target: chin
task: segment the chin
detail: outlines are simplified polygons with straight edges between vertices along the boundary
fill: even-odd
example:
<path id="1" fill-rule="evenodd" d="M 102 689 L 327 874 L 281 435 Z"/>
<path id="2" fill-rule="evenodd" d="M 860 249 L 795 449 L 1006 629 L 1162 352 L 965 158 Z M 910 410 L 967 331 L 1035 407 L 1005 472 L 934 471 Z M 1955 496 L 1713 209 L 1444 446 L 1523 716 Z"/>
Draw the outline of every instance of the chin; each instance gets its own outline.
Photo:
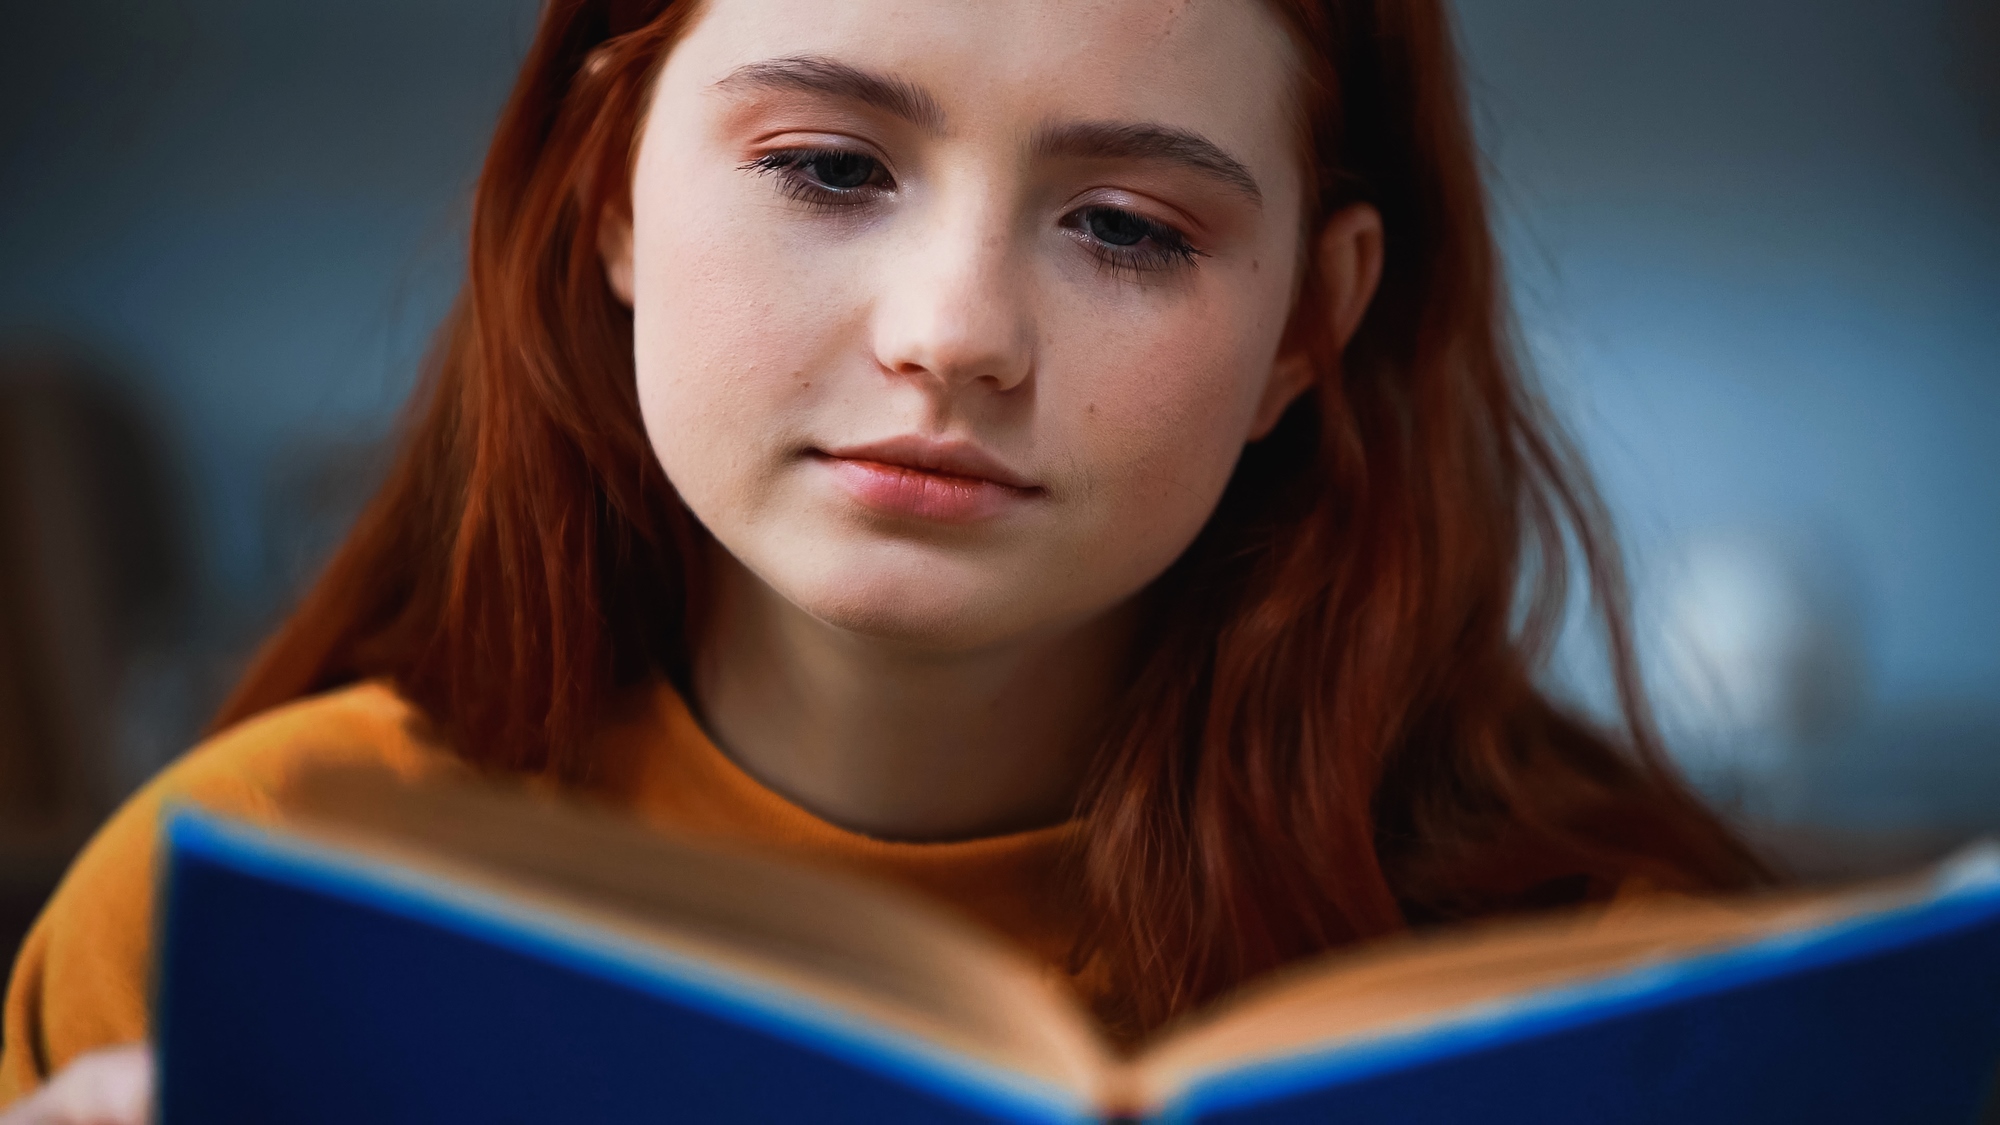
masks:
<path id="1" fill-rule="evenodd" d="M 872 590 L 849 590 L 811 601 L 801 607 L 822 622 L 851 634 L 940 652 L 972 650 L 1003 639 L 1017 631 L 1010 622 L 995 620 L 991 613 L 981 613 L 957 591 L 886 591 Z"/>
<path id="2" fill-rule="evenodd" d="M 1029 591 L 998 588 L 1004 584 L 955 572 L 957 568 L 933 565 L 921 568 L 881 567 L 836 568 L 832 572 L 816 575 L 787 592 L 790 600 L 814 618 L 837 629 L 860 636 L 941 652 L 969 651 L 1034 631 L 1032 597 Z"/>

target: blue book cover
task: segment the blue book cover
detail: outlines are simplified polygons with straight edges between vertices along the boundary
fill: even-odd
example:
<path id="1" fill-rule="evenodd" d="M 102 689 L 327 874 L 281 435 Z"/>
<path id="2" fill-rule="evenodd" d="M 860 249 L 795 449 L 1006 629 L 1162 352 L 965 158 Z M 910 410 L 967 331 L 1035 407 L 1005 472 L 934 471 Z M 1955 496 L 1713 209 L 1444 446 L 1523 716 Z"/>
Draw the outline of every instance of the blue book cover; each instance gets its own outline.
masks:
<path id="1" fill-rule="evenodd" d="M 1850 892 L 1723 905 L 1666 902 L 1398 942 L 1304 966 L 1196 1018 L 1133 1057 L 1106 1048 L 1075 1004 L 1020 955 L 894 891 L 757 857 L 723 854 L 510 795 L 420 794 L 350 777 L 301 799 L 281 829 L 182 810 L 168 824 L 155 1013 L 162 1125 L 351 1122 L 915 1121 L 1432 1122 L 1974 1122 L 2000 1055 L 2000 858 L 1972 853 L 1923 878 Z"/>

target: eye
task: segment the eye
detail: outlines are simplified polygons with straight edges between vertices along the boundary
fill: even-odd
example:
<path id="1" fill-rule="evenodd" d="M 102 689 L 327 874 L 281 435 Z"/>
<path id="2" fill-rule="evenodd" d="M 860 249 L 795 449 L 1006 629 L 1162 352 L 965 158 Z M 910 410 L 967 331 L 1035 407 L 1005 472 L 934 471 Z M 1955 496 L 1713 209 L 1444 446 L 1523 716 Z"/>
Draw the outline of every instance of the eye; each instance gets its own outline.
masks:
<path id="1" fill-rule="evenodd" d="M 1109 245 L 1123 247 L 1133 246 L 1144 240 L 1150 232 L 1148 223 L 1127 212 L 1104 209 L 1094 209 L 1087 212 L 1083 221 L 1085 227 L 1092 236 Z"/>
<path id="2" fill-rule="evenodd" d="M 1065 217 L 1062 222 L 1102 265 L 1117 271 L 1127 271 L 1136 276 L 1189 266 L 1202 255 L 1178 229 L 1129 210 L 1105 206 L 1081 208 Z"/>
<path id="3" fill-rule="evenodd" d="M 767 154 L 745 165 L 746 170 L 776 176 L 784 193 L 793 199 L 819 207 L 843 207 L 865 203 L 896 186 L 881 161 L 865 153 L 845 149 L 822 148 L 783 150 Z"/>
<path id="4" fill-rule="evenodd" d="M 847 191 L 864 186 L 872 181 L 881 170 L 879 164 L 870 158 L 854 153 L 844 152 L 815 154 L 799 165 L 821 183 L 836 190 Z"/>

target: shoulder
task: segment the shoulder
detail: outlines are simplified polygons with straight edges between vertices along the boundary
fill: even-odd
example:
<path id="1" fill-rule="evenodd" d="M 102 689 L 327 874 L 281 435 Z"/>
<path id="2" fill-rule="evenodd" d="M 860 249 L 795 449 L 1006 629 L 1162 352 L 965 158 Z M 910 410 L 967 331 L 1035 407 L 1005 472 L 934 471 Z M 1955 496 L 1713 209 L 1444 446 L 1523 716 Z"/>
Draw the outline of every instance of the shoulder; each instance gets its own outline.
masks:
<path id="1" fill-rule="evenodd" d="M 380 683 L 365 683 L 272 709 L 206 740 L 163 771 L 116 811 L 79 854 L 22 946 L 7 990 L 0 1060 L 0 1106 L 84 1050 L 145 1037 L 153 905 L 153 881 L 160 817 L 169 808 L 187 805 L 253 820 L 271 820 L 276 813 L 272 795 L 295 772 L 323 764 L 372 763 L 412 778 L 466 770 L 427 729 L 420 713 L 392 689 Z"/>
<path id="2" fill-rule="evenodd" d="M 158 775 L 131 803 L 162 805 L 184 801 L 217 811 L 260 819 L 271 814 L 271 793 L 300 771 L 327 764 L 362 763 L 382 765 L 411 778 L 465 769 L 429 728 L 421 713 L 386 684 L 372 681 L 305 699 L 259 714 L 208 739 Z"/>
<path id="3" fill-rule="evenodd" d="M 275 814 L 274 794 L 295 773 L 323 764 L 362 763 L 383 765 L 410 779 L 465 769 L 426 729 L 419 712 L 385 684 L 370 682 L 297 701 L 258 715 L 202 742 L 147 783 L 101 827 L 69 870 L 47 912 L 54 915 L 79 899 L 107 892 L 115 882 L 130 897 L 149 891 L 160 816 L 171 808 L 186 805 L 253 820 L 271 820 Z"/>

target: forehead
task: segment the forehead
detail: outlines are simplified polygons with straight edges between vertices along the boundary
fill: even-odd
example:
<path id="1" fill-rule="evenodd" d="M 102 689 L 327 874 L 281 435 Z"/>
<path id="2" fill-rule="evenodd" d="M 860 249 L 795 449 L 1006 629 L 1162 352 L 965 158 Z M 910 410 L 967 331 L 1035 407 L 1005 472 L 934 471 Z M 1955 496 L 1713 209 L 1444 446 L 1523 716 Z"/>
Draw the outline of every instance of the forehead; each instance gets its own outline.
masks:
<path id="1" fill-rule="evenodd" d="M 1262 171 L 1290 163 L 1289 111 L 1293 69 L 1291 41 L 1262 0 L 709 0 L 706 12 L 668 63 L 684 81 L 710 82 L 749 62 L 804 55 L 826 56 L 919 85 L 940 104 L 952 133 L 1021 130 L 1059 121 L 1145 121 L 1195 130 L 1221 143 Z"/>

